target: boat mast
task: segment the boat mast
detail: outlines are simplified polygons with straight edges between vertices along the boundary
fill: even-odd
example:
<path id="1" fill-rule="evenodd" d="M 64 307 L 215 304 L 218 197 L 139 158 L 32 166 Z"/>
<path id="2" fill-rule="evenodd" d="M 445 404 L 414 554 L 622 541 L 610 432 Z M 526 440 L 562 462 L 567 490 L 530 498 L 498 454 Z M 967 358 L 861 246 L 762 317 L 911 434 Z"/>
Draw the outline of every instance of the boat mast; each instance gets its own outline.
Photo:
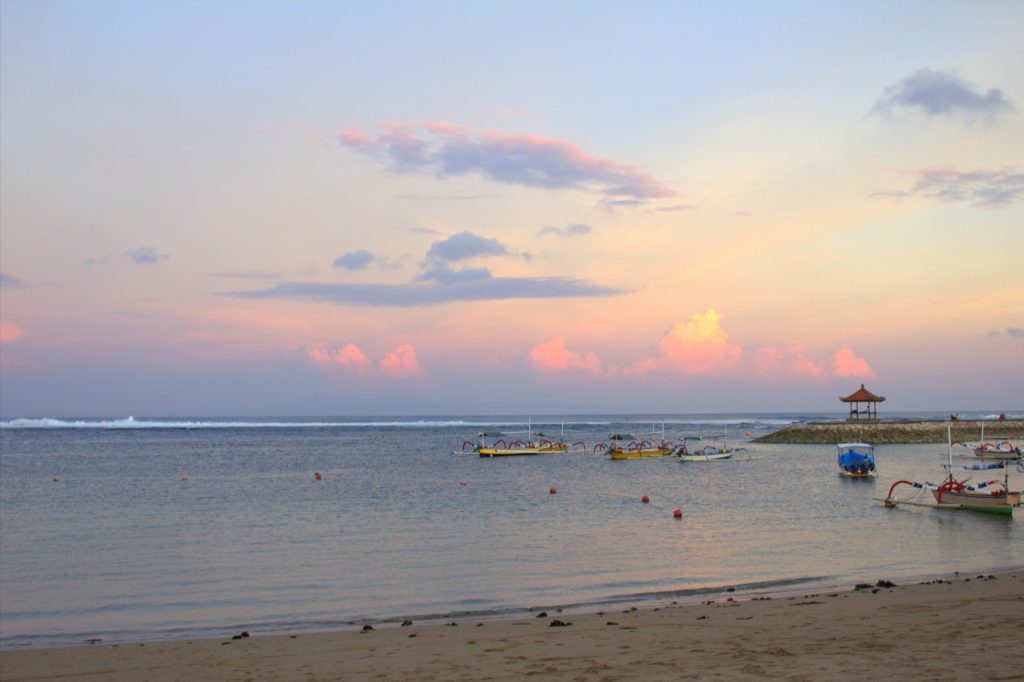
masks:
<path id="1" fill-rule="evenodd" d="M 952 458 L 952 454 L 951 423 L 947 423 L 947 439 L 948 461 L 947 470 L 948 480 L 953 481 L 952 471 L 953 469 Z"/>

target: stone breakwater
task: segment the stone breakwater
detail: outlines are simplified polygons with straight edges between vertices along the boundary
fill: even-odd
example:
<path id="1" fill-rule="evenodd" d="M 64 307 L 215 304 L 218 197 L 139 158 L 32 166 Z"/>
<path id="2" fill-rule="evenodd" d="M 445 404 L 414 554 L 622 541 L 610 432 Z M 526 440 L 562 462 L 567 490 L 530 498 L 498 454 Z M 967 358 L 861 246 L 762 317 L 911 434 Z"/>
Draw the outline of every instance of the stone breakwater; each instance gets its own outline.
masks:
<path id="1" fill-rule="evenodd" d="M 1024 420 L 998 421 L 994 420 L 918 421 L 890 421 L 881 420 L 873 422 L 830 422 L 795 424 L 758 438 L 753 442 L 789 444 L 831 444 L 860 441 L 875 444 L 945 443 L 947 439 L 947 424 L 952 424 L 952 439 L 976 444 L 980 441 L 983 423 L 986 441 L 1009 439 L 1015 445 L 1024 445 Z"/>

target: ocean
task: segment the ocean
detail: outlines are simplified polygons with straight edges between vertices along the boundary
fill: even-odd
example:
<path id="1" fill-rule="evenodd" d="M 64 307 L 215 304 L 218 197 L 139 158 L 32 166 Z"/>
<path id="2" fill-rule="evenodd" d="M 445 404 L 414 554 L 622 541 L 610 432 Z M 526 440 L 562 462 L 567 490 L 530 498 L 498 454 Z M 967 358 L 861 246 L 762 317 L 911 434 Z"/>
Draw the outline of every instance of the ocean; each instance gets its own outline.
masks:
<path id="1" fill-rule="evenodd" d="M 311 419 L 23 419 L 0 421 L 0 647 L 70 645 L 101 637 L 104 643 L 337 629 L 413 621 L 479 620 L 530 615 L 532 609 L 597 610 L 642 602 L 700 601 L 725 594 L 900 580 L 1024 564 L 1023 521 L 972 513 L 910 508 L 888 509 L 877 501 L 897 479 L 939 481 L 946 456 L 944 445 L 890 445 L 877 447 L 878 480 L 856 481 L 837 477 L 833 445 L 771 445 L 745 442 L 794 422 L 844 415 L 684 415 Z M 667 458 L 615 462 L 599 454 L 562 454 L 483 459 L 461 446 L 481 431 L 541 431 L 592 447 L 614 432 L 644 433 L 664 428 L 667 441 L 698 435 L 747 447 L 755 460 L 689 463 Z M 1021 488 L 1024 476 L 1013 469 L 1010 487 Z M 997 472 L 959 472 L 978 481 Z"/>

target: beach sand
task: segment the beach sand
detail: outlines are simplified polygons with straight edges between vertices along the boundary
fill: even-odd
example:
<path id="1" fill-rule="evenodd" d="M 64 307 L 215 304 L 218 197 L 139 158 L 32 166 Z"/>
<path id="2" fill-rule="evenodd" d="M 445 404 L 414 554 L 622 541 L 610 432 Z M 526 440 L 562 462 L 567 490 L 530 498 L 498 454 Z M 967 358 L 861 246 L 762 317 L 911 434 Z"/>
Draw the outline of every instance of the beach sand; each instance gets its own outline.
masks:
<path id="1" fill-rule="evenodd" d="M 727 594 L 710 603 L 640 608 L 622 607 L 602 613 L 556 613 L 518 620 L 380 627 L 368 632 L 350 631 L 288 635 L 257 635 L 241 639 L 176 641 L 5 651 L 0 654 L 0 679 L 9 682 L 25 680 L 153 681 L 190 680 L 232 681 L 301 680 L 510 680 L 530 677 L 546 680 L 762 680 L 1024 680 L 1024 570 L 1019 569 L 984 575 L 960 575 L 881 588 L 874 577 L 867 588 L 835 588 L 815 592 L 731 600 Z M 556 619 L 572 625 L 551 626 Z"/>

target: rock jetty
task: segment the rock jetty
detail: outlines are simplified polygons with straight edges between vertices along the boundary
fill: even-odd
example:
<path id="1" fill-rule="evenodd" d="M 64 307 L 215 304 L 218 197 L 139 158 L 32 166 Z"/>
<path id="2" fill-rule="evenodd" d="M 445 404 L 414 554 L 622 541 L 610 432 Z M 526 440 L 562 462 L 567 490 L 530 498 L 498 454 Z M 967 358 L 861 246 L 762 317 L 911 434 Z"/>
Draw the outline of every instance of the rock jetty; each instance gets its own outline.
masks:
<path id="1" fill-rule="evenodd" d="M 753 442 L 788 444 L 832 444 L 844 442 L 864 441 L 873 444 L 945 443 L 947 439 L 947 424 L 952 424 L 952 439 L 976 443 L 980 442 L 983 423 L 986 441 L 1009 439 L 1015 445 L 1021 445 L 1024 440 L 1024 420 L 1013 419 L 1004 421 L 990 420 L 919 420 L 816 422 L 792 425 L 758 438 Z"/>

